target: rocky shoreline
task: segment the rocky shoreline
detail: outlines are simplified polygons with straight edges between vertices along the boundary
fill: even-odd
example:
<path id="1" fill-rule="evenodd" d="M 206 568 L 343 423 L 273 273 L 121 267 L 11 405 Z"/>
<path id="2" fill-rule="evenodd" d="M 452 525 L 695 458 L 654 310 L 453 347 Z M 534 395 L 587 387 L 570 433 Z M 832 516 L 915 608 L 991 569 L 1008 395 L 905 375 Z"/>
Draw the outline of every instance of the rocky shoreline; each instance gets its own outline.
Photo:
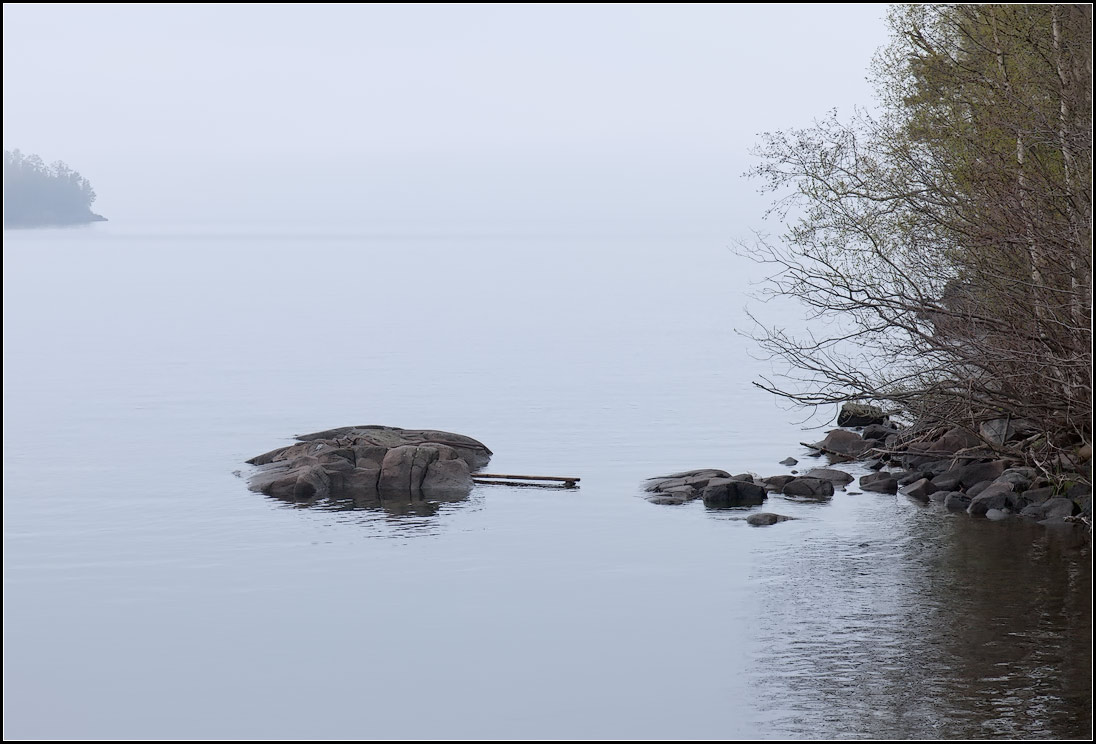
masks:
<path id="1" fill-rule="evenodd" d="M 969 516 L 996 520 L 1012 518 L 1030 519 L 1048 527 L 1083 527 L 1091 531 L 1091 487 L 1081 473 L 1059 470 L 1054 480 L 1010 456 L 1001 446 L 1025 434 L 1021 423 L 998 419 L 984 423 L 979 434 L 957 427 L 924 427 L 901 429 L 880 410 L 869 406 L 845 405 L 838 419 L 839 428 L 829 431 L 821 441 L 805 445 L 815 457 L 826 457 L 831 465 L 853 461 L 875 472 L 860 477 L 858 484 L 863 491 L 891 494 L 901 493 L 920 502 L 940 502 L 949 510 L 966 512 Z M 761 478 L 751 473 L 734 474 L 718 469 L 686 471 L 649 479 L 644 486 L 649 502 L 665 505 L 680 505 L 700 498 L 708 508 L 719 509 L 758 506 L 772 493 L 792 500 L 825 501 L 854 481 L 854 476 L 841 469 L 821 467 Z M 1055 463 L 1078 470 L 1091 467 L 1090 454 L 1081 452 L 1074 460 Z M 749 523 L 759 526 L 777 523 L 782 515 L 759 513 Z M 799 463 L 790 457 L 780 463 L 789 467 Z"/>

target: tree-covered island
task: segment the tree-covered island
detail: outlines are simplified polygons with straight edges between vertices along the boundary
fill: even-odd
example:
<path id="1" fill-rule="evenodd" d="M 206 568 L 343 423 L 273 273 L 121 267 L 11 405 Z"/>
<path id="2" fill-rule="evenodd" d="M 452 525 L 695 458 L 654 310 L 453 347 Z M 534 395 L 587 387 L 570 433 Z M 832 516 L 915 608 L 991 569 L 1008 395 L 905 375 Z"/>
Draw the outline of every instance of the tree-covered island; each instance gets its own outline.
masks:
<path id="1" fill-rule="evenodd" d="M 25 155 L 16 149 L 4 152 L 4 228 L 19 228 L 72 225 L 103 221 L 107 218 L 90 211 L 96 195 L 89 181 L 60 160 L 47 166 L 38 155 Z"/>

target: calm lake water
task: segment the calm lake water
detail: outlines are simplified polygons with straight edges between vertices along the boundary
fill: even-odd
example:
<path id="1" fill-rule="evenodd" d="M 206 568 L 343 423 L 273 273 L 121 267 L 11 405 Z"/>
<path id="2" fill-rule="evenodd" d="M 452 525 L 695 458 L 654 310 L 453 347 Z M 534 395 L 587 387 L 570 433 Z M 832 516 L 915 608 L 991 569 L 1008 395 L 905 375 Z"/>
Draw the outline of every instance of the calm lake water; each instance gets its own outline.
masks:
<path id="1" fill-rule="evenodd" d="M 738 334 L 754 266 L 733 255 L 724 236 L 531 231 L 124 226 L 109 223 L 81 229 L 4 232 L 4 656 L 5 738 L 1087 738 L 1091 730 L 1091 555 L 1075 534 L 944 513 L 895 496 L 838 493 L 827 505 L 798 504 L 773 496 L 763 508 L 798 518 L 769 528 L 751 528 L 739 512 L 650 505 L 639 496 L 642 479 L 676 470 L 713 467 L 771 475 L 822 431 L 750 384 L 770 369 Z M 245 459 L 314 429 L 370 423 L 461 432 L 494 449 L 491 471 L 581 476 L 574 492 L 479 486 L 468 499 L 411 514 L 295 507 L 247 491 Z"/>

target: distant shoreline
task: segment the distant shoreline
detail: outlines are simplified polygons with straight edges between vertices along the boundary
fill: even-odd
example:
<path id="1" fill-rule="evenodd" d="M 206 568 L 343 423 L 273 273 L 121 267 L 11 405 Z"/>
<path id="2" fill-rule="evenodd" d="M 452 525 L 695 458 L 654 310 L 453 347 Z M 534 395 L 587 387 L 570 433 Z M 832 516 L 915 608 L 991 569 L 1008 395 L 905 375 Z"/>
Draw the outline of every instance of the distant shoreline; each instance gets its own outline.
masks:
<path id="1" fill-rule="evenodd" d="M 68 227 L 110 221 L 105 216 L 92 213 L 75 218 L 63 219 L 52 218 L 47 220 L 35 221 L 28 220 L 10 221 L 5 217 L 3 229 L 26 229 L 60 227 Z"/>

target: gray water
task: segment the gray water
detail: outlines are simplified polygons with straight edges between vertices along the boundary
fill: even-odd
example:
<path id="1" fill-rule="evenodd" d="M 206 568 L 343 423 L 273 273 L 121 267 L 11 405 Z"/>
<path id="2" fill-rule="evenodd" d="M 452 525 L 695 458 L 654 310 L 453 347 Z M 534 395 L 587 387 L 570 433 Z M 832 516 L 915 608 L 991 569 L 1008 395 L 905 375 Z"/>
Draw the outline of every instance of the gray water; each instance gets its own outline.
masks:
<path id="1" fill-rule="evenodd" d="M 639 496 L 643 478 L 707 466 L 772 475 L 822 432 L 750 384 L 771 369 L 734 330 L 750 327 L 742 308 L 757 268 L 729 252 L 724 235 L 452 228 L 125 227 L 109 223 L 85 229 L 4 232 L 4 505 L 5 737 L 17 738 L 1085 738 L 1091 719 L 1091 567 L 1089 549 L 1075 534 L 949 514 L 894 496 L 840 493 L 828 504 L 799 504 L 771 496 L 765 508 L 798 518 L 766 529 L 748 527 L 741 512 L 651 505 Z M 369 423 L 456 431 L 478 438 L 496 452 L 490 471 L 581 476 L 574 492 L 478 486 L 467 499 L 418 509 L 356 510 L 339 503 L 300 508 L 247 491 L 245 459 L 313 429 Z"/>

